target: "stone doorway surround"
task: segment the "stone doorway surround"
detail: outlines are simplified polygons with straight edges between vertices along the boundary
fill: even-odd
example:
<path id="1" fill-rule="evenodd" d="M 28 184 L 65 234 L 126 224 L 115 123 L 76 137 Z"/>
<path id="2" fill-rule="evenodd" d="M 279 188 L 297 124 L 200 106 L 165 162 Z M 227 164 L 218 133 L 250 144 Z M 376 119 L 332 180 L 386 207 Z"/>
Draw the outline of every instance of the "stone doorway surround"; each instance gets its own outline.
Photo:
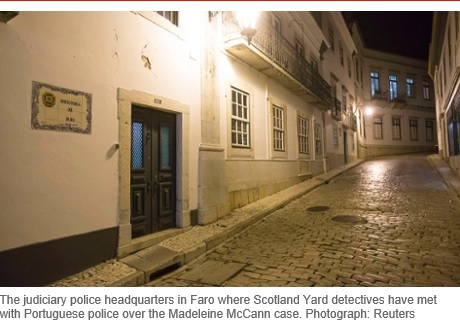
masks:
<path id="1" fill-rule="evenodd" d="M 190 107 L 177 101 L 167 98 L 139 91 L 119 88 L 118 93 L 119 142 L 119 183 L 118 214 L 119 230 L 117 256 L 122 257 L 157 243 L 166 238 L 170 237 L 175 234 L 181 233 L 182 228 L 190 226 L 190 201 L 189 188 L 190 184 L 189 179 L 190 175 L 189 158 Z M 130 169 L 131 147 L 131 113 L 132 105 L 163 111 L 176 114 L 177 140 L 176 148 L 177 162 L 176 184 L 177 188 L 176 207 L 176 224 L 178 229 L 174 229 L 151 234 L 139 238 L 133 239 L 131 235 L 130 212 L 131 214 L 130 195 Z"/>

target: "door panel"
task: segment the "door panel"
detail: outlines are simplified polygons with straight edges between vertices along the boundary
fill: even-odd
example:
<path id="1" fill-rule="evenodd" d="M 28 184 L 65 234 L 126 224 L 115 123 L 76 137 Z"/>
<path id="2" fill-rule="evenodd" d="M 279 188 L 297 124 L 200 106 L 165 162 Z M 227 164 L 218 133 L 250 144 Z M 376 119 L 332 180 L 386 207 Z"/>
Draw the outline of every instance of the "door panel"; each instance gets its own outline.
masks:
<path id="1" fill-rule="evenodd" d="M 175 215 L 176 193 L 175 186 L 176 174 L 176 134 L 175 115 L 143 108 L 133 107 L 132 112 L 132 138 L 131 161 L 131 214 L 132 234 L 133 238 L 169 228 L 175 227 Z"/>

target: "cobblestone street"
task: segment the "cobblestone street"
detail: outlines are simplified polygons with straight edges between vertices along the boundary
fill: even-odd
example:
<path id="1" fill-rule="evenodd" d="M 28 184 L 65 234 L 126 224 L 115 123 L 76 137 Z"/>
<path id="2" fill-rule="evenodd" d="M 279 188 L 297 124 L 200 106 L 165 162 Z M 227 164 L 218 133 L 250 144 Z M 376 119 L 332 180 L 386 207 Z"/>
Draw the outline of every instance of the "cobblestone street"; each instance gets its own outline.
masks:
<path id="1" fill-rule="evenodd" d="M 276 211 L 224 243 L 177 270 L 151 282 L 148 286 L 460 286 L 460 208 L 457 196 L 448 189 L 425 155 L 378 158 L 365 162 Z M 223 274 L 222 281 L 209 281 L 209 274 Z"/>

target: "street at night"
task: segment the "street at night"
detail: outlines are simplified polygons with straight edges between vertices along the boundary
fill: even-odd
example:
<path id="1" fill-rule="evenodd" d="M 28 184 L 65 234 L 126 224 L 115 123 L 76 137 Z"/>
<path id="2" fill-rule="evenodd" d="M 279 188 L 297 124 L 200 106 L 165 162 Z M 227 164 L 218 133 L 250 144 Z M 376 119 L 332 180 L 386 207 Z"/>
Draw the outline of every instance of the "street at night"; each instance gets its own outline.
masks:
<path id="1" fill-rule="evenodd" d="M 152 286 L 405 286 L 460 286 L 460 213 L 459 200 L 453 190 L 448 188 L 432 165 L 433 156 L 421 155 L 376 158 L 365 162 L 278 210 L 224 243 L 174 272 L 148 284 Z M 219 284 L 210 278 L 212 269 L 217 274 L 227 275 L 228 279 Z"/>

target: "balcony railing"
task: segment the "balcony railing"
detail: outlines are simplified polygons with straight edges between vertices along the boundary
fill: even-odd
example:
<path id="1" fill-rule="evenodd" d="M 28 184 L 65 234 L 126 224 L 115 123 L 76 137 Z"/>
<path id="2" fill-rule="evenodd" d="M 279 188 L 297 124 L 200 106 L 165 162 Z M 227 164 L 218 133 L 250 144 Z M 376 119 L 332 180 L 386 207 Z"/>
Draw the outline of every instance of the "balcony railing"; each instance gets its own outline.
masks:
<path id="1" fill-rule="evenodd" d="M 333 103 L 331 110 L 331 117 L 336 120 L 341 121 L 342 119 L 341 102 L 337 99 L 332 97 Z"/>
<path id="2" fill-rule="evenodd" d="M 383 92 L 377 91 L 371 97 L 371 99 L 376 100 L 384 100 L 390 102 L 401 103 L 405 103 L 407 99 L 407 95 L 405 93 L 397 95 L 398 96 L 391 96 L 388 91 Z"/>
<path id="3" fill-rule="evenodd" d="M 342 115 L 342 122 L 343 126 L 351 129 L 355 131 L 357 130 L 357 116 L 353 114 L 354 113 L 350 110 L 346 110 Z"/>
<path id="4" fill-rule="evenodd" d="M 333 103 L 330 86 L 312 66 L 308 61 L 297 52 L 295 47 L 285 38 L 268 22 L 261 17 L 257 24 L 257 32 L 251 41 L 251 45 L 258 49 L 257 50 L 270 59 L 272 64 L 275 64 L 299 83 L 318 99 L 322 104 L 328 108 L 332 107 Z M 241 37 L 235 15 L 231 12 L 224 12 L 223 19 L 224 42 Z"/>

